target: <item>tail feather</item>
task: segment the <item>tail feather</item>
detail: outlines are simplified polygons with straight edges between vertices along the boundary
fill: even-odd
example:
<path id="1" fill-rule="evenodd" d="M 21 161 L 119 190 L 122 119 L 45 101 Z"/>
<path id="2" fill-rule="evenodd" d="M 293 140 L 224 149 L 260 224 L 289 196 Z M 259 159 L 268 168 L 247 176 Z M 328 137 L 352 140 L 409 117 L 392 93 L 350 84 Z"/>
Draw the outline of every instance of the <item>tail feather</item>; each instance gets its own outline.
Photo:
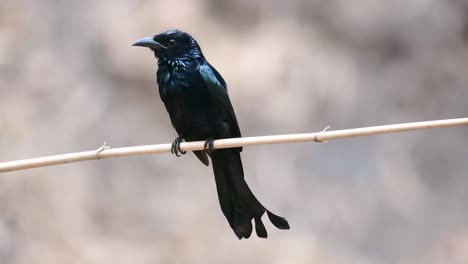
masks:
<path id="1" fill-rule="evenodd" d="M 267 212 L 269 218 L 273 225 L 280 229 L 290 229 L 287 220 L 268 211 L 263 206 L 254 195 L 247 184 L 244 179 L 244 175 L 239 151 L 231 149 L 226 149 L 222 150 L 216 150 L 211 156 L 219 200 L 222 211 L 234 232 L 239 239 L 245 238 L 249 238 L 253 229 L 252 220 L 255 219 L 255 230 L 258 237 L 267 238 L 267 231 L 261 219 L 262 215 Z"/>
<path id="2" fill-rule="evenodd" d="M 274 226 L 278 228 L 279 229 L 285 230 L 289 230 L 290 228 L 289 224 L 286 219 L 280 216 L 274 214 L 267 210 L 267 213 L 268 217 Z"/>
<path id="3" fill-rule="evenodd" d="M 253 229 L 252 224 L 250 220 L 244 217 L 241 217 L 244 219 L 234 219 L 234 227 L 233 229 L 236 235 L 239 239 L 245 238 L 246 239 L 250 237 Z"/>
<path id="4" fill-rule="evenodd" d="M 261 219 L 262 218 L 255 218 L 255 227 L 257 236 L 261 238 L 267 238 L 268 235 L 265 227 Z"/>

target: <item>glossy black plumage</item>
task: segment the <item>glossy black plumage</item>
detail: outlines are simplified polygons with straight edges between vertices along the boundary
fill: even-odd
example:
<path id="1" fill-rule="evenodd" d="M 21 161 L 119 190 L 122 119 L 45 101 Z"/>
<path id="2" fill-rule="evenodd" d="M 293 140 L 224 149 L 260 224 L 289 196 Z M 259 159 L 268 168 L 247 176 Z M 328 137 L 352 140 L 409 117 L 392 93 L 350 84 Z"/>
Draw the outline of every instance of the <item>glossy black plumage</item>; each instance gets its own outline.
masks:
<path id="1" fill-rule="evenodd" d="M 240 137 L 241 135 L 237 120 L 227 91 L 227 86 L 225 81 L 214 67 L 210 65 L 203 55 L 197 42 L 187 33 L 175 30 L 170 30 L 157 35 L 139 40 L 133 45 L 147 47 L 153 50 L 158 62 L 157 80 L 160 96 L 165 105 L 170 117 L 172 124 L 179 136 L 187 141 Z M 267 232 L 261 218 L 266 211 L 271 222 L 279 229 L 289 229 L 289 224 L 285 219 L 266 210 L 253 194 L 244 179 L 244 174 L 240 154 L 242 148 L 216 150 L 210 153 L 220 205 L 224 215 L 238 238 L 249 238 L 253 230 L 252 221 L 254 219 L 257 236 L 267 238 Z M 207 151 L 197 151 L 196 156 L 208 167 Z"/>

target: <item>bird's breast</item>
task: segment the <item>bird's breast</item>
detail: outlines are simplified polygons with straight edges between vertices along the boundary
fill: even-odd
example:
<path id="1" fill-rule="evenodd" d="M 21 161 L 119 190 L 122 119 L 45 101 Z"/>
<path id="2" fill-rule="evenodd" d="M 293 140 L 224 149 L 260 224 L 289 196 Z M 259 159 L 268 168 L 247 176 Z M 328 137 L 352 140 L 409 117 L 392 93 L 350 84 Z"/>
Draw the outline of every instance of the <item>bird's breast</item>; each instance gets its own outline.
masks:
<path id="1" fill-rule="evenodd" d="M 176 95 L 182 93 L 190 87 L 183 73 L 177 71 L 177 69 L 172 70 L 159 70 L 157 74 L 157 80 L 159 87 L 161 98 L 164 102 L 165 96 L 178 96 Z"/>
<path id="2" fill-rule="evenodd" d="M 182 131 L 184 135 L 194 134 L 199 135 L 210 135 L 210 131 L 209 122 L 212 118 L 213 113 L 211 110 L 209 97 L 202 92 L 198 91 L 197 87 L 186 87 L 177 85 L 175 86 L 169 86 L 165 91 L 164 98 L 163 100 L 170 116 L 173 125 L 178 131 Z"/>

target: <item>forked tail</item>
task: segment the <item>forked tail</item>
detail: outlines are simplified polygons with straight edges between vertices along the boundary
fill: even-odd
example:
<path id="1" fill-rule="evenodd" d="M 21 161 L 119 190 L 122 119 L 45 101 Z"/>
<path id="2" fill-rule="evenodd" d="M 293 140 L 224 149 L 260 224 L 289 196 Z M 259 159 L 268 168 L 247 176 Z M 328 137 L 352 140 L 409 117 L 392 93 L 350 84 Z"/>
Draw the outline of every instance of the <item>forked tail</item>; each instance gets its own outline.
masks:
<path id="1" fill-rule="evenodd" d="M 280 229 L 286 230 L 290 228 L 286 219 L 270 212 L 260 203 L 254 195 L 245 181 L 242 164 L 239 151 L 234 149 L 220 149 L 212 153 L 212 161 L 218 196 L 222 211 L 236 235 L 240 239 L 250 237 L 253 228 L 252 223 L 253 218 L 255 222 L 255 230 L 258 237 L 267 238 L 267 231 L 261 219 L 262 215 L 267 212 L 268 217 L 274 226 Z"/>

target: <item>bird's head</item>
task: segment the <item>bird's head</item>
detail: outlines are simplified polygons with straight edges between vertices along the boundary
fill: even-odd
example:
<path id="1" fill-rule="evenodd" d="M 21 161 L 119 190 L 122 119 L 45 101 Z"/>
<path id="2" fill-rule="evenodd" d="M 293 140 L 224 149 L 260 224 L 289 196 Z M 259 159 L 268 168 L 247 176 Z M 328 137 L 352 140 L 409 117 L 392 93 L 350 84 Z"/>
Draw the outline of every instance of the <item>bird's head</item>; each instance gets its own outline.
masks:
<path id="1" fill-rule="evenodd" d="M 193 59 L 199 57 L 203 57 L 201 50 L 196 40 L 187 33 L 181 31 L 175 30 L 170 30 L 161 33 L 152 37 L 146 37 L 139 40 L 132 45 L 137 46 L 145 47 L 149 48 L 154 51 L 156 57 L 161 60 L 166 61 L 182 60 L 189 59 Z"/>

